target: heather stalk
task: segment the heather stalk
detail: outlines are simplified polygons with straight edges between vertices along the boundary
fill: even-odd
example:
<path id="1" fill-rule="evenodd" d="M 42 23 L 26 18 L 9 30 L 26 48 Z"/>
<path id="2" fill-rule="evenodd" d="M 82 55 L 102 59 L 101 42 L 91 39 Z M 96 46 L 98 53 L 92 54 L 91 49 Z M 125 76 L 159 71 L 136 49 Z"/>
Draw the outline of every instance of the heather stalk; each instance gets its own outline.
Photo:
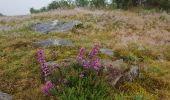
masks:
<path id="1" fill-rule="evenodd" d="M 43 53 L 41 49 L 39 49 L 38 52 L 38 59 L 41 65 L 41 68 L 44 74 L 44 76 L 48 76 L 50 73 L 49 69 L 46 63 L 45 59 L 43 55 Z"/>
<path id="2" fill-rule="evenodd" d="M 53 87 L 53 85 L 51 81 L 47 81 L 44 86 L 43 85 L 42 91 L 44 94 L 49 95 L 50 93 L 49 94 L 50 91 Z"/>
<path id="3" fill-rule="evenodd" d="M 99 59 L 97 58 L 95 58 L 92 62 L 92 68 L 93 66 L 94 70 L 99 71 L 101 68 L 101 64 Z"/>
<path id="4" fill-rule="evenodd" d="M 77 60 L 82 60 L 83 59 L 83 55 L 85 50 L 86 49 L 82 47 L 80 50 L 78 55 L 77 56 Z"/>
<path id="5" fill-rule="evenodd" d="M 97 42 L 95 45 L 91 50 L 88 55 L 89 58 L 92 58 L 96 56 L 98 52 L 99 48 L 99 46 Z"/>

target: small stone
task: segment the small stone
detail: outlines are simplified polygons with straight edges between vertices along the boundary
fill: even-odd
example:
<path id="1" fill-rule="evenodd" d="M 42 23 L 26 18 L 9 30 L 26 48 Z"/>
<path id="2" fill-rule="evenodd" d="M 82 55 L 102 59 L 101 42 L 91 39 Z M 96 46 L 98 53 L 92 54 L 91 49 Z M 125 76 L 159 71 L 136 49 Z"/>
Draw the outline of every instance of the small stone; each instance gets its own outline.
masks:
<path id="1" fill-rule="evenodd" d="M 36 47 L 41 47 L 52 46 L 53 45 L 53 41 L 51 40 L 41 40 L 43 41 L 33 42 L 33 46 Z"/>
<path id="2" fill-rule="evenodd" d="M 126 63 L 124 63 L 123 59 L 115 60 L 117 61 L 112 61 L 108 59 L 102 59 L 101 62 L 104 67 L 104 70 L 109 71 L 110 71 L 110 77 L 109 75 L 110 79 L 110 84 L 113 86 L 115 86 L 125 82 L 132 81 L 138 78 L 139 76 L 139 67 L 137 66 L 131 66 L 131 67 L 128 71 L 128 67 Z"/>
<path id="3" fill-rule="evenodd" d="M 100 51 L 100 52 L 109 56 L 113 56 L 114 54 L 112 49 L 105 48 L 101 48 Z"/>
<path id="4" fill-rule="evenodd" d="M 48 61 L 50 62 L 46 62 L 47 66 L 53 66 L 57 64 L 57 63 L 53 61 Z"/>
<path id="5" fill-rule="evenodd" d="M 163 62 L 164 62 L 165 58 L 163 54 L 161 54 L 157 56 L 158 61 Z"/>
<path id="6" fill-rule="evenodd" d="M 12 100 L 12 96 L 8 95 L 10 94 L 4 93 L 0 91 L 0 100 Z"/>
<path id="7" fill-rule="evenodd" d="M 114 83 L 117 83 L 114 85 L 118 85 L 125 82 L 132 81 L 138 78 L 139 76 L 139 67 L 137 66 L 132 66 L 130 70 L 122 74 L 122 76 L 117 80 L 118 81 Z"/>
<path id="8" fill-rule="evenodd" d="M 123 71 L 127 69 L 127 64 L 122 60 L 124 59 L 121 59 L 113 61 L 109 59 L 102 59 L 101 62 L 105 70 L 107 71 L 107 67 L 113 66 L 111 67 L 119 69 L 121 72 L 125 72 Z"/>
<path id="9" fill-rule="evenodd" d="M 116 60 L 112 62 L 112 66 L 116 67 L 117 68 L 122 72 L 123 72 L 128 68 L 127 64 L 122 60 L 124 59 L 118 59 L 120 60 Z"/>
<path id="10" fill-rule="evenodd" d="M 109 59 L 101 59 L 101 62 L 103 66 L 105 71 L 109 70 L 108 69 L 108 65 L 109 67 L 112 63 L 113 62 Z"/>
<path id="11" fill-rule="evenodd" d="M 44 40 L 36 42 L 33 42 L 33 46 L 36 47 L 43 47 L 56 46 L 73 46 L 73 44 L 71 40 L 65 39 L 47 39 L 49 40 Z"/>
<path id="12" fill-rule="evenodd" d="M 123 59 L 118 59 L 120 60 L 116 60 L 111 63 L 115 66 L 118 66 L 124 64 L 124 63 Z"/>

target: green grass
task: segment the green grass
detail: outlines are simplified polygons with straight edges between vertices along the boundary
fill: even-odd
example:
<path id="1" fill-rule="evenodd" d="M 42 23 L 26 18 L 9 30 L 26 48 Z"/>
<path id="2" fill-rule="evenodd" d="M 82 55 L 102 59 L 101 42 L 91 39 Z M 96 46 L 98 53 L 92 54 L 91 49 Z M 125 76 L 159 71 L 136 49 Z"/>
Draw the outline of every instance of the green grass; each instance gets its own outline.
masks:
<path id="1" fill-rule="evenodd" d="M 64 66 L 60 68 L 60 71 L 61 73 L 58 72 L 59 69 L 55 71 L 54 72 L 51 76 L 49 76 L 52 81 L 55 85 L 55 82 L 58 87 L 59 85 L 59 89 L 54 88 L 56 89 L 51 94 L 55 97 L 62 100 L 65 99 L 70 100 L 77 99 L 81 100 L 88 99 L 92 99 L 96 100 L 100 99 L 111 100 L 112 98 L 109 94 L 110 91 L 109 87 L 109 83 L 108 85 L 106 78 L 101 75 L 97 75 L 97 73 L 93 70 L 83 70 L 83 66 L 81 66 L 77 64 L 74 64 L 70 66 Z M 67 79 L 68 81 L 68 83 L 59 82 L 57 83 L 56 79 L 61 79 L 63 82 L 63 79 Z M 84 77 L 82 78 L 79 77 L 79 76 L 82 71 L 84 73 Z M 62 72 L 62 77 L 61 75 Z"/>

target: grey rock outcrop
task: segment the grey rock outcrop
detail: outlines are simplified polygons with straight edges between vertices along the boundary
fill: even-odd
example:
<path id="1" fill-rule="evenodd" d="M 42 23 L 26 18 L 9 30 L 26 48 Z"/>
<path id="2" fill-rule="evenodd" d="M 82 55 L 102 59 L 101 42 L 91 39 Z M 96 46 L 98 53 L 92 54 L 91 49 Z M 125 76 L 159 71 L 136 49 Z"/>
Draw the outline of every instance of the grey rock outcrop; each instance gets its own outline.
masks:
<path id="1" fill-rule="evenodd" d="M 49 40 L 44 40 L 36 42 L 33 42 L 33 46 L 36 47 L 43 47 L 56 46 L 73 46 L 73 44 L 71 40 L 67 39 L 47 39 Z"/>
<path id="2" fill-rule="evenodd" d="M 127 69 L 127 64 L 122 60 L 124 59 L 119 59 L 114 61 L 107 59 L 102 59 L 101 62 L 105 70 L 106 69 L 107 71 L 107 67 L 111 67 L 110 66 L 114 68 L 116 68 L 120 70 L 122 72 Z"/>
<path id="3" fill-rule="evenodd" d="M 0 91 L 0 100 L 12 100 L 12 96 L 6 93 L 4 93 Z"/>
<path id="4" fill-rule="evenodd" d="M 55 20 L 53 21 L 46 22 L 42 23 L 39 23 L 32 25 L 32 30 L 38 32 L 42 33 L 55 32 L 64 32 L 72 30 L 73 28 L 82 24 L 82 22 L 76 20 L 72 21 L 66 21 L 68 22 Z"/>
<path id="5" fill-rule="evenodd" d="M 117 86 L 126 82 L 132 81 L 138 78 L 139 76 L 140 70 L 139 72 L 139 67 L 137 66 L 132 66 L 128 67 L 128 66 L 123 60 L 123 59 L 118 60 L 114 61 L 109 60 L 107 59 L 103 59 L 105 60 L 100 60 L 102 61 L 102 65 L 103 65 L 106 72 L 107 70 L 110 74 L 109 75 L 109 80 L 111 85 L 113 86 Z"/>
<path id="6" fill-rule="evenodd" d="M 114 54 L 112 49 L 105 48 L 101 48 L 100 51 L 102 54 L 105 54 L 109 56 L 113 56 Z"/>
<path id="7" fill-rule="evenodd" d="M 132 66 L 129 71 L 128 71 L 124 73 L 120 76 L 119 76 L 117 80 L 116 79 L 114 83 L 116 83 L 113 85 L 118 85 L 124 83 L 125 82 L 132 81 L 138 78 L 139 76 L 140 71 L 139 73 L 139 67 L 137 66 Z"/>

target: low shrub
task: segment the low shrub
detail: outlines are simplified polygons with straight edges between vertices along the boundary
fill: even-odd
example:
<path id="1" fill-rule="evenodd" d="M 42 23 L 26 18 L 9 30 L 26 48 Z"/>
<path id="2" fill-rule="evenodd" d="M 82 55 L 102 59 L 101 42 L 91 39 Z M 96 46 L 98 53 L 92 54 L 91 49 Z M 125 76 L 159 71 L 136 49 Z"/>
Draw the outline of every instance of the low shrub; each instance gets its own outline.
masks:
<path id="1" fill-rule="evenodd" d="M 79 53 L 76 59 L 70 63 L 66 63 L 60 64 L 61 65 L 56 64 L 51 68 L 48 67 L 45 60 L 41 49 L 38 50 L 38 55 L 39 61 L 41 64 L 42 71 L 44 76 L 46 79 L 45 85 L 42 87 L 42 91 L 45 95 L 52 96 L 56 97 L 57 99 L 66 100 L 73 100 L 77 99 L 80 100 L 84 99 L 88 99 L 92 100 L 92 99 L 96 100 L 103 99 L 107 100 L 111 100 L 113 99 L 111 95 L 110 94 L 110 86 L 107 76 L 109 73 L 104 70 L 105 69 L 102 65 L 97 55 L 98 54 L 99 46 L 96 44 L 88 54 L 88 55 L 84 57 L 85 49 L 86 48 L 81 48 Z M 110 71 L 112 75 L 116 75 L 113 73 L 119 71 L 113 71 L 113 68 L 112 71 Z"/>

